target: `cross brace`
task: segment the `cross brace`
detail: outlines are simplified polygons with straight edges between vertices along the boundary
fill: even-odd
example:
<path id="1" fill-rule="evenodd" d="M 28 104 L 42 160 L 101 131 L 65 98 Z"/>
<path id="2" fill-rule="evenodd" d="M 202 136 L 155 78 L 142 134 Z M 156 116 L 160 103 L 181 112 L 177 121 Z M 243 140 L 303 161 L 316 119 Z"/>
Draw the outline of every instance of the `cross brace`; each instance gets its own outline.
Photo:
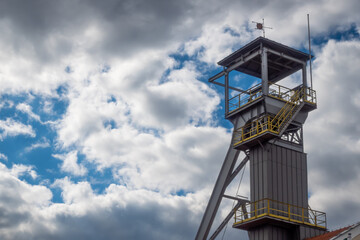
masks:
<path id="1" fill-rule="evenodd" d="M 208 204 L 203 217 L 195 239 L 198 240 L 206 240 L 210 230 L 218 209 L 222 199 L 224 197 L 224 193 L 227 187 L 235 177 L 245 165 L 249 158 L 246 156 L 235 170 L 233 171 L 235 165 L 238 157 L 240 153 L 240 151 L 233 148 L 231 143 L 230 146 L 221 169 Z M 220 225 L 218 229 L 221 227 Z"/>

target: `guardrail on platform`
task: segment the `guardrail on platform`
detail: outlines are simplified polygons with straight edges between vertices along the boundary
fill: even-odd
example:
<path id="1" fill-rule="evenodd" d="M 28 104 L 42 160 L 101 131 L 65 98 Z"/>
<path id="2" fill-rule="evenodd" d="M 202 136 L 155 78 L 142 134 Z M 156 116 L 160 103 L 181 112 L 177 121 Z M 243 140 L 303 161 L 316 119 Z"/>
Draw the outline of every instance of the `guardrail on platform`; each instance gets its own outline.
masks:
<path id="1" fill-rule="evenodd" d="M 308 208 L 301 207 L 293 205 L 278 201 L 265 198 L 260 200 L 242 205 L 235 211 L 234 219 L 235 219 L 234 225 L 245 223 L 259 218 L 267 216 L 282 220 L 298 223 L 300 223 L 321 228 L 326 229 L 326 213 Z"/>
<path id="2" fill-rule="evenodd" d="M 258 99 L 263 95 L 261 85 L 260 83 L 246 90 L 246 92 L 238 94 L 229 99 L 227 103 L 229 107 L 229 113 L 233 112 Z M 269 96 L 280 99 L 280 100 L 289 101 L 296 90 L 292 89 L 276 84 L 271 84 L 269 87 Z M 303 88 L 303 94 L 307 102 L 311 103 L 316 104 L 316 92 L 308 87 L 304 88 L 301 85 L 297 88 Z"/>
<path id="3" fill-rule="evenodd" d="M 266 132 L 270 132 L 275 134 L 279 134 L 284 127 L 291 119 L 298 109 L 298 108 L 302 102 L 308 102 L 306 103 L 316 104 L 316 92 L 310 88 L 301 86 L 301 85 L 294 89 L 290 89 L 279 85 L 273 84 L 277 89 L 272 88 L 270 92 L 271 96 L 279 99 L 285 101 L 285 105 L 280 110 L 276 116 L 266 115 L 254 120 L 251 122 L 235 130 L 234 146 L 238 145 L 245 141 L 249 140 L 256 137 L 261 134 Z"/>

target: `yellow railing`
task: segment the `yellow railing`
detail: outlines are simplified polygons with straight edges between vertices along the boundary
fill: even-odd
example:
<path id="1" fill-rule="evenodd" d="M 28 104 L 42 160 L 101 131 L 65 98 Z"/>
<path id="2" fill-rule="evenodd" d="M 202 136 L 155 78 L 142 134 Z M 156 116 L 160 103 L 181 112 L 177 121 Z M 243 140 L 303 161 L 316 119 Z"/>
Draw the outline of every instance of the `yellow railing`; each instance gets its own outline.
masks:
<path id="1" fill-rule="evenodd" d="M 289 101 L 292 93 L 293 93 L 293 90 L 289 88 L 276 84 L 271 84 L 269 87 L 269 95 L 273 97 L 277 98 L 281 100 Z"/>
<path id="2" fill-rule="evenodd" d="M 258 84 L 246 90 L 246 93 L 241 93 L 233 97 L 228 100 L 229 108 L 229 112 L 235 111 L 236 110 L 252 102 L 262 96 L 262 91 L 261 84 Z"/>
<path id="3" fill-rule="evenodd" d="M 254 101 L 258 99 L 263 95 L 262 92 L 261 83 L 246 90 L 246 93 L 241 93 L 233 97 L 228 100 L 229 112 L 230 113 Z M 276 84 L 271 84 L 269 87 L 269 96 L 280 99 L 280 100 L 289 101 L 291 97 L 295 90 Z M 307 102 L 316 104 L 316 92 L 309 88 L 304 88 L 303 93 Z"/>
<path id="4" fill-rule="evenodd" d="M 273 84 L 277 89 L 272 88 L 271 96 L 278 98 L 286 102 L 284 106 L 280 110 L 276 116 L 266 115 L 259 118 L 235 130 L 235 136 L 234 143 L 235 141 L 235 146 L 243 142 L 251 139 L 263 133 L 268 132 L 279 134 L 286 124 L 292 117 L 295 113 L 302 102 L 307 102 L 312 104 L 316 104 L 316 93 L 314 90 L 300 86 L 294 90 L 283 87 L 279 85 Z"/>
<path id="5" fill-rule="evenodd" d="M 317 104 L 317 102 L 316 91 L 308 87 L 304 87 L 306 88 L 303 88 L 304 100 L 306 102 L 312 104 Z"/>
<path id="6" fill-rule="evenodd" d="M 249 123 L 242 127 L 235 130 L 235 136 L 234 141 L 235 139 L 235 145 L 236 145 L 243 142 L 244 141 L 248 140 L 268 131 L 276 134 L 279 132 L 272 130 L 276 127 L 272 125 L 272 124 L 274 117 L 269 115 L 266 115 L 250 123 Z"/>
<path id="7" fill-rule="evenodd" d="M 235 211 L 234 220 L 235 220 L 234 225 L 244 223 L 261 217 L 268 216 L 282 220 L 299 223 L 326 229 L 326 214 L 322 212 L 285 203 L 278 201 L 265 198 L 261 200 L 245 204 L 241 206 Z"/>
<path id="8" fill-rule="evenodd" d="M 286 101 L 286 103 L 280 110 L 274 118 L 271 123 L 272 127 L 273 127 L 272 130 L 278 133 L 281 131 L 284 126 L 291 118 L 296 111 L 300 104 L 302 99 L 302 88 L 299 89 L 295 91 L 289 93 L 289 100 Z"/>

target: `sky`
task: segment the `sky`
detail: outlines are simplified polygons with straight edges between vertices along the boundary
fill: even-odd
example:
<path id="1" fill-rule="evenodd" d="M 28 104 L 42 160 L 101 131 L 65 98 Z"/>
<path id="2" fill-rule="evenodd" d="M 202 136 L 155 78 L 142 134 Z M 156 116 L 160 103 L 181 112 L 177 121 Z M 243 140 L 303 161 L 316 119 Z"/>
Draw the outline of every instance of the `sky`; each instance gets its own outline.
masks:
<path id="1" fill-rule="evenodd" d="M 328 0 L 304 1 L 186 0 L 180 1 L 150 0 L 87 0 L 43 1 L 0 0 L 0 239 L 6 239 L 193 239 L 195 235 L 231 139 L 232 125 L 224 119 L 224 89 L 208 84 L 207 79 L 222 69 L 215 63 L 262 34 L 251 21 L 265 20 L 265 24 L 274 29 L 266 31 L 266 37 L 303 51 L 307 52 L 307 22 L 306 13 L 310 14 L 312 47 L 315 58 L 313 62 L 313 80 L 318 99 L 318 109 L 310 113 L 304 128 L 305 148 L 308 158 L 309 203 L 312 208 L 327 212 L 328 228 L 334 229 L 360 221 L 360 67 L 360 2 L 356 0 Z M 239 195 L 250 196 L 248 165 L 228 189 L 226 194 L 235 195 L 240 181 Z M 225 239 L 247 239 L 246 232 L 231 228 L 231 222 L 221 236 Z M 224 200 L 215 220 L 215 226 L 230 211 L 233 201 Z M 246 89 L 257 80 L 240 74 L 237 78 L 238 86 Z M 299 73 L 287 80 L 289 85 L 299 83 Z"/>

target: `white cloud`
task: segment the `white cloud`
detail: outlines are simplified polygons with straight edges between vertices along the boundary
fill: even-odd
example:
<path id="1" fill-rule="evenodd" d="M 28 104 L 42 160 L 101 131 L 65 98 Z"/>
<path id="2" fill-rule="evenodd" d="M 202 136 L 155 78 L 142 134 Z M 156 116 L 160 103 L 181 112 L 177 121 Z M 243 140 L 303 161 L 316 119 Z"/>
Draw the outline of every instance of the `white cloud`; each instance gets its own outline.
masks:
<path id="1" fill-rule="evenodd" d="M 0 110 L 4 108 L 12 108 L 14 106 L 14 102 L 10 100 L 2 99 L 1 98 L 0 106 Z"/>
<path id="2" fill-rule="evenodd" d="M 1 160 L 8 161 L 8 158 L 5 154 L 1 153 L 0 154 L 0 160 L 3 159 Z"/>
<path id="3" fill-rule="evenodd" d="M 360 195 L 357 191 L 360 180 L 357 175 L 360 170 L 359 155 L 360 128 L 358 122 L 360 115 L 360 109 L 357 104 L 357 97 L 360 93 L 360 84 L 358 80 L 360 59 L 360 40 L 350 41 L 329 41 L 317 55 L 314 65 L 314 87 L 317 91 L 318 103 L 318 109 L 310 113 L 305 128 L 305 147 L 308 152 L 309 176 L 309 185 L 311 193 L 310 203 L 313 208 L 318 208 L 327 212 L 330 226 L 339 227 L 355 222 L 354 216 L 358 216 L 359 210 Z"/>
<path id="4" fill-rule="evenodd" d="M 25 125 L 22 123 L 21 123 L 9 118 L 5 119 L 7 120 L 0 120 L 0 130 L 2 130 L 0 133 L 0 140 L 2 140 L 7 137 L 12 137 L 20 135 L 27 135 L 31 137 L 35 137 L 36 135 L 31 125 Z"/>
<path id="5" fill-rule="evenodd" d="M 61 169 L 62 171 L 70 173 L 76 176 L 84 176 L 87 172 L 87 170 L 83 164 L 78 164 L 78 158 L 77 156 L 78 152 L 76 151 L 72 151 L 66 154 L 53 154 L 52 156 L 63 161 L 63 162 L 61 165 Z"/>
<path id="6" fill-rule="evenodd" d="M 130 187 L 151 189 L 163 192 L 174 192 L 182 190 L 191 192 L 199 190 L 204 187 L 210 182 L 215 181 L 215 177 L 220 167 L 228 145 L 230 136 L 221 128 L 215 129 L 208 127 L 198 127 L 188 126 L 188 127 L 167 133 L 162 139 L 154 139 L 145 135 L 140 135 L 135 139 L 139 143 L 132 147 L 130 151 L 122 157 L 125 161 L 125 166 L 119 168 L 116 174 L 120 181 Z M 139 146 L 148 146 L 144 149 L 139 149 Z"/>
<path id="7" fill-rule="evenodd" d="M 50 141 L 45 138 L 42 139 L 42 140 L 38 142 L 33 144 L 30 146 L 25 148 L 25 152 L 30 152 L 35 149 L 40 148 L 46 148 L 50 147 Z"/>
<path id="8" fill-rule="evenodd" d="M 54 186 L 61 189 L 64 203 L 51 203 L 51 191 L 44 186 L 30 185 L 14 177 L 5 166 L 1 164 L 0 169 L 0 208 L 4 214 L 1 221 L 6 227 L 0 233 L 1 239 L 70 239 L 75 237 L 79 239 L 110 239 L 114 238 L 123 239 L 170 239 L 187 239 L 192 238 L 195 232 L 195 224 L 201 211 L 198 205 L 199 199 L 205 199 L 204 193 L 189 194 L 185 197 L 173 196 L 163 196 L 162 194 L 146 190 L 139 190 L 131 191 L 125 187 L 113 184 L 108 187 L 103 194 L 95 194 L 88 182 L 73 183 L 67 178 L 55 180 Z M 84 230 L 84 223 L 88 226 Z"/>
<path id="9" fill-rule="evenodd" d="M 139 99 L 129 102 L 131 106 L 130 111 L 133 122 L 144 127 L 152 127 L 158 129 L 172 129 L 182 127 L 186 125 L 191 121 L 194 125 L 200 122 L 207 122 L 211 121 L 212 114 L 216 108 L 220 99 L 212 89 L 207 85 L 197 80 L 199 77 L 199 73 L 196 69 L 193 62 L 187 62 L 183 68 L 179 69 L 171 69 L 166 82 L 162 83 L 151 83 L 142 91 L 138 91 L 137 95 Z"/>
<path id="10" fill-rule="evenodd" d="M 21 103 L 16 106 L 16 109 L 26 114 L 31 118 L 37 121 L 41 122 L 40 116 L 36 114 L 32 111 L 32 107 L 29 105 L 25 103 Z"/>
<path id="11" fill-rule="evenodd" d="M 37 174 L 35 170 L 34 171 L 33 166 L 29 166 L 21 164 L 14 164 L 11 169 L 10 172 L 10 174 L 18 178 L 18 177 L 23 175 L 26 174 L 30 175 L 33 179 L 36 179 L 38 175 Z"/>
<path id="12" fill-rule="evenodd" d="M 228 17 L 220 23 L 213 23 L 206 25 L 203 27 L 201 35 L 197 38 L 187 42 L 184 47 L 184 53 L 185 53 L 191 56 L 193 55 L 197 55 L 198 59 L 209 64 L 215 65 L 217 61 L 218 61 L 225 57 L 234 51 L 234 47 L 240 47 L 255 37 L 248 31 L 244 25 L 239 25 L 229 24 L 230 17 Z M 239 21 L 244 21 L 245 17 L 242 19 L 236 19 Z"/>
<path id="13" fill-rule="evenodd" d="M 49 206 L 52 196 L 52 194 L 50 190 L 43 186 L 36 185 L 34 186 L 18 179 L 14 174 L 16 172 L 21 173 L 17 170 L 24 167 L 15 165 L 12 169 L 8 169 L 4 164 L 0 164 L 0 208 L 2 213 L 1 224 L 3 228 L 0 234 L 2 239 L 20 239 L 26 236 L 21 236 L 20 232 L 32 232 L 33 229 L 29 221 L 41 221 L 41 219 L 37 218 L 37 212 L 41 211 L 42 208 Z M 27 235 L 26 238 L 30 238 Z"/>

